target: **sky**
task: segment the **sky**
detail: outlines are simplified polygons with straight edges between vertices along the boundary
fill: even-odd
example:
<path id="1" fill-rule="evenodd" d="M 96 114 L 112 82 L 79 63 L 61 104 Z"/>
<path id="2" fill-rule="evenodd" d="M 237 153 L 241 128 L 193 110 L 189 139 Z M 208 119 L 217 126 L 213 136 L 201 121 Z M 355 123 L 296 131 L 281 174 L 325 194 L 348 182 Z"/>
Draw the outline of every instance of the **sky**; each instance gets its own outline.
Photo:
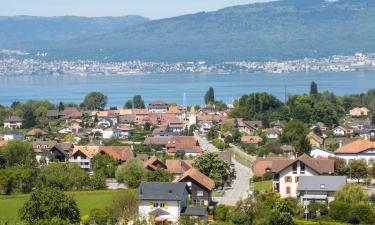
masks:
<path id="1" fill-rule="evenodd" d="M 154 19 L 166 18 L 190 13 L 194 13 L 204 11 L 212 11 L 229 6 L 259 2 L 265 2 L 270 0 L 0 0 L 0 16 L 28 15 L 37 16 L 60 16 L 69 15 L 95 17 L 102 16 L 114 16 L 139 15 Z"/>

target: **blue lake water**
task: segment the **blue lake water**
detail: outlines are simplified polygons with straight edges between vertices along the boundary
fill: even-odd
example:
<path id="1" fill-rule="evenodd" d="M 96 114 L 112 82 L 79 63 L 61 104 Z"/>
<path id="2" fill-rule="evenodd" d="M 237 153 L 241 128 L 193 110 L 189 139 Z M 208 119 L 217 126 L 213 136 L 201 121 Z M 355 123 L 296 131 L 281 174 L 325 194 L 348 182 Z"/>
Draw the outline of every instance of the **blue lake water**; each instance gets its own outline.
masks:
<path id="1" fill-rule="evenodd" d="M 303 73 L 281 74 L 258 73 L 248 74 L 167 74 L 118 75 L 78 76 L 73 75 L 57 76 L 48 75 L 34 76 L 0 76 L 0 104 L 9 105 L 14 101 L 39 100 L 48 100 L 56 103 L 60 101 L 80 103 L 86 94 L 92 91 L 101 91 L 109 97 L 109 106 L 122 106 L 126 100 L 137 94 L 141 95 L 146 102 L 158 99 L 170 102 L 182 103 L 184 93 L 186 93 L 186 104 L 203 104 L 203 97 L 206 91 L 210 86 L 214 87 L 216 98 L 230 103 L 233 98 L 237 98 L 244 94 L 255 92 L 265 91 L 277 96 L 280 100 L 284 100 L 285 86 L 288 94 L 299 94 L 308 92 L 310 83 L 314 81 L 318 83 L 319 91 L 329 90 L 338 95 L 354 94 L 364 92 L 375 87 L 375 72 L 349 72 L 345 73 Z"/>

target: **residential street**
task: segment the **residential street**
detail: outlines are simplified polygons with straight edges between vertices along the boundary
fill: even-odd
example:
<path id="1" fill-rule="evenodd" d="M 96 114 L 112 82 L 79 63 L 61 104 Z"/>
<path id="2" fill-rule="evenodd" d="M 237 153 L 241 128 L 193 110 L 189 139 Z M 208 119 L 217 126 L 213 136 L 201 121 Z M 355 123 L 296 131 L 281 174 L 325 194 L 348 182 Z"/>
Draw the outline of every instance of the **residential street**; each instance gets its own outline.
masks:
<path id="1" fill-rule="evenodd" d="M 235 205 L 238 200 L 242 199 L 247 197 L 249 192 L 249 180 L 252 175 L 251 169 L 245 166 L 244 166 L 235 160 L 235 158 L 232 158 L 232 161 L 235 165 L 235 169 L 237 173 L 237 175 L 235 181 L 234 181 L 231 189 L 227 189 L 223 197 L 215 197 L 214 200 L 219 202 L 219 204 L 234 205 Z M 199 143 L 201 147 L 202 147 L 208 151 L 214 152 L 218 152 L 219 150 L 206 140 L 199 135 L 195 134 L 195 136 Z"/>

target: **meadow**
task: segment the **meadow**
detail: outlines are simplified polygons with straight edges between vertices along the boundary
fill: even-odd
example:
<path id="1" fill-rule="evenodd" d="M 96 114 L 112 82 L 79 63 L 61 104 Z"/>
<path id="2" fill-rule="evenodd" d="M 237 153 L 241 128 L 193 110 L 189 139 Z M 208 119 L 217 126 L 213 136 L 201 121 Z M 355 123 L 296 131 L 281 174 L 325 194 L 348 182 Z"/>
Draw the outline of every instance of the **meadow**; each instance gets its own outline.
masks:
<path id="1" fill-rule="evenodd" d="M 113 199 L 117 196 L 120 191 L 113 191 L 106 190 L 102 191 L 90 191 L 68 192 L 65 193 L 73 197 L 77 203 L 81 213 L 81 216 L 89 214 L 90 211 L 95 208 L 103 208 L 110 205 Z M 7 222 L 10 224 L 15 224 L 20 221 L 18 217 L 18 211 L 27 200 L 30 195 L 11 195 L 9 196 L 0 196 L 0 224 Z"/>

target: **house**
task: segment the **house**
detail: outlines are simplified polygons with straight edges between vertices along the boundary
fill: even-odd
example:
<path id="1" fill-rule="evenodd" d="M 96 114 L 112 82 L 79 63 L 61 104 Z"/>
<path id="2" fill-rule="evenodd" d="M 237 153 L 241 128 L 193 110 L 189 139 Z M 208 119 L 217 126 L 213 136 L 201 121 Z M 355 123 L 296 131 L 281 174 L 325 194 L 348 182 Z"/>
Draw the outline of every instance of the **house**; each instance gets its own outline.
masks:
<path id="1" fill-rule="evenodd" d="M 180 177 L 187 171 L 192 168 L 192 166 L 193 160 L 183 160 L 167 159 L 165 162 L 166 167 L 168 172 L 170 172 L 175 178 L 179 178 Z"/>
<path id="2" fill-rule="evenodd" d="M 166 170 L 167 168 L 167 167 L 162 161 L 155 157 L 152 157 L 143 163 L 145 169 L 146 167 L 146 169 L 151 171 L 162 170 Z"/>
<path id="3" fill-rule="evenodd" d="M 106 118 L 101 118 L 97 123 L 98 126 L 102 127 L 107 128 L 111 126 L 111 120 Z"/>
<path id="4" fill-rule="evenodd" d="M 119 138 L 128 138 L 134 136 L 135 132 L 135 129 L 125 125 L 122 125 L 117 128 L 119 131 Z"/>
<path id="5" fill-rule="evenodd" d="M 140 125 L 144 125 L 144 124 L 149 121 L 148 120 L 149 113 L 148 109 L 132 109 L 132 114 L 134 115 L 135 119 L 135 123 Z"/>
<path id="6" fill-rule="evenodd" d="M 197 120 L 197 124 L 201 132 L 208 132 L 211 128 L 212 127 L 215 120 L 215 115 L 209 115 L 203 114 L 205 115 L 198 115 L 196 119 Z"/>
<path id="7" fill-rule="evenodd" d="M 281 135 L 281 131 L 279 129 L 275 128 L 270 128 L 272 129 L 267 129 L 266 134 L 267 139 L 278 139 Z"/>
<path id="8" fill-rule="evenodd" d="M 79 165 L 82 169 L 84 169 L 88 171 L 91 171 L 92 169 L 91 159 L 100 151 L 100 146 L 75 146 L 69 157 L 68 161 L 71 163 L 75 163 Z"/>
<path id="9" fill-rule="evenodd" d="M 122 163 L 134 157 L 135 155 L 135 153 L 134 152 L 130 146 L 100 146 L 99 151 L 99 153 L 108 155 Z"/>
<path id="10" fill-rule="evenodd" d="M 324 202 L 329 203 L 334 200 L 334 193 L 340 189 L 340 188 L 346 184 L 347 180 L 347 176 L 300 176 L 297 190 L 298 192 L 298 197 L 303 205 L 306 206 L 314 202 Z"/>
<path id="11" fill-rule="evenodd" d="M 34 128 L 32 129 L 26 133 L 26 137 L 30 139 L 35 138 L 41 138 L 47 135 L 47 133 L 42 130 L 38 128 Z"/>
<path id="12" fill-rule="evenodd" d="M 347 164 L 351 160 L 357 160 L 361 159 L 364 160 L 368 164 L 372 163 L 375 159 L 375 132 L 373 129 L 370 133 L 370 139 L 368 140 L 358 140 L 338 148 L 335 152 L 336 157 L 338 157 L 346 160 Z"/>
<path id="13" fill-rule="evenodd" d="M 193 216 L 201 218 L 207 221 L 207 208 L 201 207 L 195 207 L 189 206 L 189 200 L 190 191 L 186 183 L 157 182 L 142 182 L 138 190 L 139 201 L 138 212 L 139 210 L 139 215 L 142 219 L 146 219 L 151 224 L 157 222 L 165 224 L 177 223 L 181 216 Z"/>
<path id="14" fill-rule="evenodd" d="M 211 179 L 202 173 L 198 170 L 192 167 L 181 176 L 182 177 L 177 178 L 174 182 L 180 182 L 186 183 L 189 189 L 191 194 L 190 196 L 194 205 L 205 205 L 207 206 L 211 204 L 212 198 L 212 194 L 211 196 L 212 191 L 215 187 L 215 182 Z"/>
<path id="15" fill-rule="evenodd" d="M 194 107 L 191 107 L 189 111 L 187 112 L 187 116 L 188 124 L 189 126 L 194 125 L 197 123 L 197 112 Z"/>
<path id="16" fill-rule="evenodd" d="M 314 158 L 325 158 L 327 159 L 331 157 L 335 157 L 335 154 L 332 152 L 326 150 L 315 148 L 317 149 L 312 149 L 310 153 L 310 156 Z"/>
<path id="17" fill-rule="evenodd" d="M 9 130 L 11 131 L 6 131 L 3 137 L 3 138 L 5 141 L 18 140 L 25 140 L 25 138 L 19 131 L 15 130 Z"/>
<path id="18" fill-rule="evenodd" d="M 68 152 L 72 146 L 72 144 L 70 143 L 58 143 L 55 141 L 33 141 L 32 144 L 36 159 L 40 164 L 47 164 L 52 161 L 56 161 L 63 162 L 67 160 L 69 156 Z"/>
<path id="19" fill-rule="evenodd" d="M 262 128 L 262 121 L 250 121 L 238 120 L 238 126 L 240 131 L 245 133 L 252 134 L 256 131 Z"/>
<path id="20" fill-rule="evenodd" d="M 332 130 L 334 136 L 346 136 L 350 135 L 354 133 L 354 129 L 347 127 L 343 125 L 340 125 L 336 127 Z"/>
<path id="21" fill-rule="evenodd" d="M 120 137 L 121 131 L 119 129 L 115 128 L 108 128 L 104 130 L 103 129 L 102 135 L 103 139 L 107 139 L 118 138 Z"/>
<path id="22" fill-rule="evenodd" d="M 318 128 L 322 131 L 320 132 L 326 133 L 328 129 L 328 128 L 325 124 L 321 122 L 318 122 L 314 124 L 309 128 L 312 130 L 316 129 L 314 128 Z"/>
<path id="23" fill-rule="evenodd" d="M 368 116 L 370 110 L 365 107 L 357 107 L 355 108 L 354 108 L 349 111 L 349 115 L 354 117 L 367 116 Z"/>
<path id="24" fill-rule="evenodd" d="M 21 128 L 22 126 L 22 119 L 16 116 L 11 116 L 13 117 L 9 117 L 9 118 L 4 120 L 4 128 L 14 129 Z"/>
<path id="25" fill-rule="evenodd" d="M 278 192 L 282 198 L 288 197 L 297 198 L 298 196 L 298 190 L 297 190 L 300 177 L 305 176 L 311 176 L 332 175 L 334 172 L 334 160 L 327 160 L 329 159 L 322 160 L 314 159 L 309 156 L 305 154 L 293 160 L 288 160 L 278 161 L 278 163 L 273 163 L 271 168 L 269 168 L 273 175 L 273 191 Z"/>
<path id="26" fill-rule="evenodd" d="M 312 148 L 319 148 L 323 147 L 324 143 L 324 139 L 317 135 L 313 132 L 310 132 L 307 136 L 308 139 Z"/>
<path id="27" fill-rule="evenodd" d="M 250 144 L 259 145 L 263 140 L 263 138 L 259 136 L 242 136 L 241 139 L 241 143 L 246 144 Z"/>
<path id="28" fill-rule="evenodd" d="M 203 149 L 199 147 L 199 145 L 196 139 L 192 136 L 172 136 L 168 138 L 168 141 L 166 145 L 166 150 L 168 154 L 174 154 L 177 152 L 184 152 L 186 156 L 187 155 L 195 156 L 199 154 L 203 153 Z"/>
<path id="29" fill-rule="evenodd" d="M 153 113 L 164 113 L 168 112 L 169 108 L 169 107 L 168 103 L 162 102 L 164 101 L 160 101 L 156 100 L 158 101 L 153 101 L 148 104 L 148 110 Z"/>

